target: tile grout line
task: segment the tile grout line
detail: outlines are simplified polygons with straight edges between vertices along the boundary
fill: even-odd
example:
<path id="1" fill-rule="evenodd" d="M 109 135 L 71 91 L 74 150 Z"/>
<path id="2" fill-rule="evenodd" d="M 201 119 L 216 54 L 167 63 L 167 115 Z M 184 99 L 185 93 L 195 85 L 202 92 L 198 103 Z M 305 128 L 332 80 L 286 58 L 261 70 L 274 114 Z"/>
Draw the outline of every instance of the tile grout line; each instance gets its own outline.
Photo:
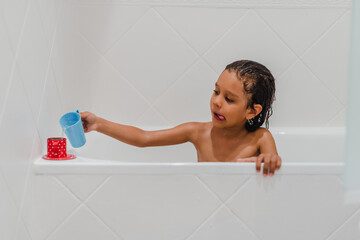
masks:
<path id="1" fill-rule="evenodd" d="M 152 8 L 150 7 L 148 7 L 148 8 L 144 13 L 143 15 L 139 17 L 140 18 L 136 20 L 121 36 L 113 42 L 113 44 L 106 50 L 102 54 L 104 57 L 110 53 L 112 49 L 116 47 L 123 38 L 125 38 L 128 33 L 145 17 Z"/>
<path id="2" fill-rule="evenodd" d="M 15 46 L 15 51 L 13 56 L 13 60 L 11 69 L 8 82 L 7 88 L 5 92 L 4 99 L 2 106 L 3 107 L 0 113 L 0 127 L 1 129 L 3 119 L 10 92 L 10 90 L 13 84 L 14 80 L 14 75 L 16 70 L 18 55 L 19 55 L 20 47 L 22 42 L 24 30 L 26 25 L 26 22 L 28 18 L 30 6 L 31 4 L 31 0 L 28 0 L 27 3 L 25 12 L 21 29 L 18 40 L 17 41 L 17 46 Z M 17 230 L 18 228 L 19 220 L 21 213 L 21 200 L 20 202 L 20 206 L 17 206 L 16 202 L 13 195 L 10 190 L 9 183 L 8 185 L 7 180 L 2 172 L 2 168 L 0 168 L 0 174 L 7 189 L 7 192 L 17 211 L 17 217 L 15 229 Z M 9 38 L 8 27 L 6 23 L 2 14 L 0 14 L 6 33 L 8 37 L 9 42 L 10 46 L 14 52 L 14 50 L 11 43 L 11 42 Z M 22 88 L 23 86 L 22 81 L 21 84 Z M 12 233 L 15 234 L 17 233 Z"/>
<path id="3" fill-rule="evenodd" d="M 50 58 L 51 71 L 52 75 L 54 78 L 54 80 L 56 88 L 59 98 L 61 109 L 63 111 L 65 110 L 65 106 L 63 96 L 62 91 L 60 91 L 59 83 L 59 79 L 54 69 L 53 54 Z M 56 39 L 59 29 L 60 20 L 64 19 L 64 15 L 65 13 L 69 8 L 69 4 L 62 3 L 65 5 L 62 5 L 62 13 L 61 11 L 58 15 L 58 19 L 56 25 L 56 29 L 53 35 L 53 43 L 55 46 L 56 40 L 54 39 Z"/>
<path id="4" fill-rule="evenodd" d="M 91 209 L 88 205 L 84 203 L 83 205 L 89 212 L 91 214 L 99 220 L 103 226 L 107 229 L 117 238 L 121 240 L 125 240 L 124 239 L 121 235 L 117 233 L 105 223 L 105 221 Z"/>
<path id="5" fill-rule="evenodd" d="M 176 83 L 177 83 L 188 73 L 203 59 L 198 58 L 193 62 L 192 62 L 186 70 L 176 79 L 170 84 L 168 88 L 153 101 L 153 105 L 155 109 L 155 105 L 160 102 L 161 98 L 168 93 L 170 89 L 176 85 Z"/>
<path id="6" fill-rule="evenodd" d="M 159 12 L 156 8 L 155 6 L 153 9 L 154 11 L 171 30 L 184 42 L 197 56 L 193 63 L 189 65 L 187 69 L 175 80 L 171 83 L 169 87 L 159 96 L 154 100 L 152 105 L 155 111 L 168 121 L 170 123 L 172 122 L 164 116 L 155 106 L 157 102 L 159 102 L 162 97 L 178 82 L 197 64 L 201 61 L 214 71 L 215 74 L 218 75 L 217 71 L 202 57 L 210 50 L 212 46 L 216 44 L 218 39 L 214 41 L 212 45 L 203 53 L 201 54 L 187 41 L 185 37 L 184 37 L 177 31 L 175 29 Z M 242 16 L 237 20 L 235 22 L 227 31 L 225 31 L 224 35 L 231 31 L 235 25 L 237 25 L 240 20 L 245 16 L 247 12 L 245 12 L 243 16 Z"/>
<path id="7" fill-rule="evenodd" d="M 50 65 L 51 63 L 51 71 L 52 75 L 54 78 L 54 82 L 58 96 L 59 96 L 59 102 L 61 107 L 61 111 L 64 111 L 65 110 L 65 106 L 63 98 L 62 93 L 60 90 L 59 84 L 58 82 L 59 80 L 55 73 L 53 63 L 52 57 L 50 60 L 51 61 Z"/>
<path id="8" fill-rule="evenodd" d="M 78 32 L 79 36 L 84 40 L 95 50 L 97 55 L 100 56 L 100 57 L 97 62 L 99 62 L 103 61 L 109 65 L 112 69 L 116 71 L 117 74 L 121 77 L 128 83 L 130 87 L 134 89 L 143 99 L 144 100 L 151 106 L 151 104 L 148 99 L 146 99 L 128 79 L 113 65 L 111 61 L 106 58 L 86 37 L 81 34 L 83 33 Z M 81 75 L 83 76 L 89 73 L 90 72 L 87 72 L 83 74 Z M 91 71 L 90 69 L 89 71 Z"/>
<path id="9" fill-rule="evenodd" d="M 160 101 L 161 97 L 165 95 L 169 90 L 170 89 L 192 69 L 198 62 L 203 61 L 204 63 L 204 61 L 201 57 L 201 56 L 198 52 L 182 35 L 177 31 L 175 29 L 154 7 L 154 11 L 159 17 L 162 21 L 164 23 L 170 28 L 172 32 L 174 32 L 185 44 L 190 49 L 194 52 L 196 56 L 194 60 L 180 76 L 175 79 L 163 93 L 154 100 L 153 105 Z"/>
<path id="10" fill-rule="evenodd" d="M 318 43 L 332 30 L 334 26 L 350 12 L 350 10 L 346 9 L 348 10 L 344 10 L 344 12 L 335 20 L 334 21 L 318 38 L 303 51 L 299 56 L 299 58 L 301 58 L 313 47 Z"/>
<path id="11" fill-rule="evenodd" d="M 27 191 L 29 187 L 29 182 L 30 174 L 34 172 L 32 172 L 33 163 L 32 158 L 35 154 L 35 145 L 37 137 L 36 133 L 34 133 L 33 141 L 32 145 L 32 149 L 28 160 L 30 163 L 28 163 L 28 167 L 26 173 L 24 188 L 22 195 L 22 199 L 20 203 L 19 212 L 17 223 L 17 227 L 22 219 L 26 230 L 31 240 L 32 238 L 32 237 L 29 230 L 27 225 L 23 218 L 22 214 L 25 204 L 25 196 Z"/>
<path id="12" fill-rule="evenodd" d="M 225 205 L 228 210 L 232 213 L 245 228 L 257 238 L 260 240 L 262 240 L 262 238 L 255 233 L 245 222 L 245 221 L 240 218 L 228 205 L 228 204 L 231 200 L 233 198 L 247 185 L 248 185 L 251 180 L 252 179 L 257 177 L 250 176 L 233 194 L 225 201 Z"/>
<path id="13" fill-rule="evenodd" d="M 38 113 L 39 115 L 35 117 L 35 113 L 33 108 L 30 102 L 31 97 L 30 97 L 26 87 L 24 83 L 24 76 L 21 67 L 19 66 L 18 59 L 18 55 L 20 50 L 23 37 L 23 33 L 25 28 L 25 21 L 24 24 L 23 28 L 21 32 L 21 36 L 19 40 L 19 45 L 18 47 L 16 56 L 15 61 L 16 68 L 18 68 L 19 80 L 20 84 L 22 87 L 24 91 L 24 96 L 29 104 L 29 110 L 31 114 L 31 118 L 33 121 L 35 126 L 34 127 L 34 131 L 38 133 L 40 137 L 39 131 L 37 127 L 37 122 L 40 112 L 41 108 Z M 35 8 L 35 12 L 37 13 L 41 23 L 41 20 L 36 3 L 32 1 L 36 0 L 29 0 L 28 3 L 28 7 L 26 15 L 27 20 L 28 16 L 31 7 Z M 44 76 L 44 83 L 43 90 L 46 82 L 46 76 Z M 42 31 L 44 30 L 41 27 Z"/>
<path id="14" fill-rule="evenodd" d="M 275 80 L 282 78 L 284 74 L 285 75 L 288 71 L 289 72 L 292 67 L 298 62 L 301 62 L 299 61 L 301 60 L 297 59 L 292 63 L 281 73 L 277 76 Z"/>
<path id="15" fill-rule="evenodd" d="M 95 52 L 97 56 L 97 60 L 96 60 L 92 63 L 95 65 L 100 62 L 103 58 L 103 56 L 99 50 L 80 32 L 76 32 L 75 35 L 77 35 L 87 43 L 90 47 Z M 78 79 L 82 79 L 87 75 L 94 69 L 90 68 L 87 68 L 89 69 L 85 69 L 85 71 L 80 73 L 79 71 L 79 74 Z"/>
<path id="16" fill-rule="evenodd" d="M 17 41 L 17 46 L 15 46 L 15 51 L 13 57 L 13 61 L 9 77 L 9 79 L 6 91 L 5 90 L 4 98 L 2 106 L 3 106 L 2 110 L 0 113 L 0 126 L 2 125 L 2 121 L 4 116 L 6 106 L 10 92 L 11 87 L 13 84 L 14 80 L 14 75 L 16 70 L 18 55 L 19 55 L 20 47 L 22 42 L 24 30 L 25 29 L 26 21 L 28 18 L 29 11 L 31 3 L 31 0 L 28 0 L 24 16 L 24 18 L 19 36 L 18 40 Z M 6 29 L 6 33 L 8 37 L 9 36 L 7 24 L 6 24 L 4 20 L 3 23 Z M 2 19 L 3 19 L 2 13 L 1 15 Z"/>
<path id="17" fill-rule="evenodd" d="M 8 185 L 6 182 L 5 176 L 3 174 L 1 170 L 2 170 L 0 167 L 0 177 L 2 180 L 5 186 L 6 192 L 8 195 L 8 197 L 13 204 L 17 212 L 16 215 L 17 215 L 15 225 L 16 223 L 15 230 L 16 231 L 18 229 L 18 225 L 20 216 L 20 209 L 17 205 L 12 194 Z M 16 232 L 12 233 L 10 234 L 15 236 Z"/>
<path id="18" fill-rule="evenodd" d="M 80 204 L 76 206 L 72 212 L 64 218 L 60 224 L 58 225 L 48 234 L 47 235 L 47 236 L 43 239 L 48 240 L 56 234 L 61 227 L 65 225 L 68 220 L 70 220 L 79 210 L 83 205 L 81 202 Z"/>
<path id="19" fill-rule="evenodd" d="M 298 55 L 281 37 L 263 17 L 256 10 L 255 12 L 269 28 L 272 32 L 276 34 L 276 35 L 293 53 L 297 57 L 297 61 L 293 61 L 295 62 L 289 66 L 280 76 L 284 75 L 289 69 L 299 61 L 300 62 L 304 65 L 313 76 L 317 79 L 330 95 L 331 96 L 343 107 L 344 107 L 343 103 L 339 99 L 335 93 L 315 74 L 312 70 L 303 60 L 303 56 L 324 37 L 327 33 L 331 31 L 331 29 L 350 11 L 348 10 L 344 10 L 344 11 L 316 40 L 305 49 L 301 55 Z M 343 109 L 344 108 L 342 108 L 337 111 L 325 125 L 327 125 L 331 123 L 338 115 Z"/>
<path id="20" fill-rule="evenodd" d="M 238 18 L 240 19 L 235 20 L 233 24 L 219 37 L 201 54 L 201 57 L 206 64 L 212 69 L 213 69 L 215 73 L 219 74 L 217 70 L 207 61 L 206 62 L 205 55 L 207 54 L 212 50 L 227 36 L 233 31 L 236 26 L 240 24 L 247 15 L 248 17 L 248 15 L 251 10 L 249 9 L 247 9 L 241 17 Z"/>
<path id="21" fill-rule="evenodd" d="M 142 124 L 135 124 L 138 123 L 141 118 L 148 112 L 146 111 L 152 110 L 157 113 L 160 117 L 162 117 L 165 122 L 166 122 L 169 127 L 174 125 L 172 124 L 171 123 L 169 119 L 168 119 L 157 110 L 154 106 L 151 106 L 142 113 L 135 119 L 134 123 L 135 127 L 137 125 L 141 127 L 144 127 L 140 125 Z"/>
<path id="22" fill-rule="evenodd" d="M 218 213 L 221 209 L 221 208 L 225 207 L 224 204 L 220 204 L 210 215 L 206 217 L 207 218 L 191 232 L 188 236 L 184 238 L 184 240 L 188 240 L 196 234 L 207 222 L 209 222 L 212 217 Z"/>
<path id="23" fill-rule="evenodd" d="M 330 32 L 333 28 L 341 19 L 345 17 L 345 15 L 350 11 L 348 10 L 344 10 L 344 13 L 337 18 L 317 39 L 311 44 L 299 55 L 291 48 L 273 28 L 258 12 L 254 10 L 256 14 L 280 40 L 298 59 L 312 74 L 327 90 L 330 94 L 332 96 L 342 105 L 343 105 L 341 101 L 340 101 L 335 93 L 331 90 L 329 88 L 325 82 L 315 74 L 309 66 L 304 62 L 303 58 L 306 53 L 310 51 L 310 49 L 314 46 Z"/>
<path id="24" fill-rule="evenodd" d="M 56 176 L 52 176 L 53 181 L 57 182 L 57 184 L 61 186 L 70 196 L 75 199 L 77 203 L 76 208 L 75 206 L 68 215 L 57 224 L 55 228 L 50 231 L 44 239 L 48 240 L 48 239 L 56 233 L 72 216 L 80 209 L 82 205 L 82 201 L 67 188 Z"/>
<path id="25" fill-rule="evenodd" d="M 167 21 L 165 17 L 164 17 L 155 9 L 154 8 L 155 11 L 168 26 L 188 45 L 188 47 L 192 49 L 201 60 L 205 63 L 217 74 L 218 74 L 217 70 L 215 69 L 205 60 L 204 55 L 205 55 L 211 50 L 227 35 L 243 20 L 250 10 L 246 10 L 243 14 L 243 15 L 233 22 L 231 26 L 225 31 L 224 31 L 222 35 L 213 41 L 207 49 L 201 54 L 197 51 L 195 47 L 194 47 L 187 41 L 185 37 L 184 37 Z"/>
<path id="26" fill-rule="evenodd" d="M 262 239 L 254 233 L 253 230 L 250 229 L 245 222 L 238 217 L 227 205 L 227 202 L 245 186 L 247 185 L 251 178 L 251 176 L 248 176 L 248 177 L 243 184 L 240 185 L 237 190 L 236 190 L 224 201 L 212 190 L 211 189 L 198 175 L 195 175 L 198 179 L 205 187 L 209 192 L 210 192 L 221 202 L 221 206 L 217 209 L 201 224 L 199 226 L 189 237 L 184 240 L 187 240 L 192 236 L 207 222 L 208 222 L 211 217 L 222 207 L 224 207 L 228 209 L 240 223 L 248 232 L 260 240 Z"/>
<path id="27" fill-rule="evenodd" d="M 48 58 L 47 68 L 46 70 L 44 82 L 43 86 L 41 99 L 40 102 L 39 111 L 35 124 L 36 129 L 41 141 L 41 137 L 40 130 L 38 127 L 38 126 L 40 122 L 41 111 L 44 104 L 44 100 L 46 92 L 46 87 L 49 82 L 49 75 L 51 71 L 52 66 L 51 61 L 53 53 L 53 51 L 55 43 L 55 37 L 57 33 L 58 29 L 58 25 L 59 19 L 57 19 L 57 21 L 53 35 L 52 39 L 49 53 Z M 42 23 L 43 25 L 43 20 L 41 19 L 41 15 L 39 11 L 39 5 L 37 5 L 37 10 L 40 20 Z M 41 149 L 43 149 L 43 148 L 44 142 L 43 144 L 40 140 Z M 45 34 L 44 28 L 42 28 L 43 33 Z"/>
<path id="28" fill-rule="evenodd" d="M 147 108 L 140 114 L 138 118 L 139 118 L 145 114 L 147 110 L 151 108 L 153 106 L 152 105 L 137 89 L 118 69 L 96 48 L 81 32 L 78 32 L 78 34 L 83 40 L 89 44 L 89 46 L 93 48 L 98 56 L 100 57 L 97 61 L 97 63 L 100 63 L 102 61 L 104 62 L 116 72 L 128 85 L 131 88 L 148 104 Z M 86 72 L 81 74 L 82 76 L 83 77 L 90 73 L 92 69 L 91 69 Z"/>
<path id="29" fill-rule="evenodd" d="M 187 39 L 172 26 L 158 10 L 154 6 L 153 10 L 162 21 L 164 23 L 170 28 L 172 32 L 176 34 L 191 50 L 193 50 L 198 57 L 201 57 L 201 54 L 189 43 Z"/>
<path id="30" fill-rule="evenodd" d="M 20 203 L 18 216 L 17 219 L 17 228 L 16 226 L 17 230 L 21 221 L 22 221 L 27 232 L 30 238 L 32 239 L 32 237 L 26 223 L 23 218 L 22 216 L 22 212 L 24 207 L 24 202 L 26 190 L 28 189 L 28 180 L 32 171 L 32 157 L 35 153 L 34 152 L 35 144 L 37 137 L 37 133 L 40 138 L 40 134 L 37 128 L 38 122 L 37 120 L 35 123 L 36 125 L 35 127 L 37 131 L 34 132 L 33 141 L 31 149 L 32 149 L 28 160 L 29 161 L 28 166 L 26 172 L 24 188 L 22 195 L 22 199 Z M 57 19 L 57 21 L 55 29 L 53 36 L 52 46 L 50 46 L 50 48 L 47 71 L 45 75 L 45 79 L 44 88 L 45 90 L 46 82 L 46 76 L 48 75 L 49 67 L 50 67 L 51 55 L 54 44 L 54 38 L 56 34 L 58 26 L 59 19 Z M 44 29 L 43 21 L 39 12 L 39 7 L 38 2 L 32 2 L 32 3 L 36 5 L 37 10 L 35 11 L 38 13 L 40 20 L 42 23 L 42 30 L 45 34 Z M 41 98 L 41 105 L 42 105 L 43 98 L 44 94 L 43 94 Z M 41 113 L 39 112 L 38 121 L 40 116 Z M 31 1 L 29 0 L 29 6 L 31 3 Z M 25 28 L 25 23 L 24 25 L 24 30 Z M 41 111 L 41 106 L 40 107 L 40 111 Z M 42 145 L 41 141 L 40 144 Z"/>
<path id="31" fill-rule="evenodd" d="M 102 59 L 103 60 L 126 82 L 130 88 L 134 90 L 138 96 L 149 106 L 147 106 L 148 108 L 144 110 L 144 112 L 139 115 L 141 115 L 145 114 L 145 113 L 148 109 L 152 107 L 152 105 L 150 101 L 140 92 L 139 91 L 122 73 L 109 61 L 103 56 Z"/>
<path id="32" fill-rule="evenodd" d="M 331 125 L 335 120 L 341 113 L 341 112 L 345 110 L 346 112 L 346 104 L 345 106 L 341 106 L 343 107 L 339 109 L 328 121 L 324 126 L 325 127 L 331 127 Z"/>
<path id="33" fill-rule="evenodd" d="M 3 170 L 0 165 L 0 178 L 2 178 L 10 200 L 11 200 L 14 205 L 14 206 L 17 211 L 16 216 L 17 214 L 16 221 L 16 225 L 15 229 L 19 228 L 18 227 L 18 224 L 20 220 L 21 216 L 20 217 L 22 208 L 23 198 L 20 201 L 20 202 L 19 206 L 18 206 L 14 196 L 7 182 L 8 181 L 5 176 L 3 172 Z M 25 179 L 24 185 L 24 190 L 25 190 L 27 183 L 27 182 Z M 28 174 L 28 170 L 26 170 L 26 174 L 25 178 L 26 179 Z M 34 142 L 35 137 L 33 139 L 32 147 Z M 30 155 L 28 160 L 30 161 Z M 32 149 L 30 154 L 32 154 Z M 23 193 L 21 196 L 23 197 Z M 34 134 L 35 136 L 35 131 Z M 28 164 L 31 165 L 33 164 Z"/>
<path id="34" fill-rule="evenodd" d="M 0 128 L 2 122 L 3 116 L 5 112 L 4 110 L 6 106 L 7 99 L 9 94 L 10 89 L 9 85 L 10 86 L 12 82 L 12 69 L 11 69 L 8 75 L 8 80 L 5 93 L 4 95 L 4 99 L 2 105 L 0 105 L 0 110 L 1 108 L 0 115 Z M 6 25 L 5 20 L 0 11 L 0 22 L 2 22 L 3 27 L 4 25 L 5 34 L 7 37 L 8 42 L 11 53 L 13 57 L 13 63 L 11 64 L 12 68 L 15 60 L 15 56 L 14 51 L 12 48 L 11 40 L 8 33 Z"/>
<path id="35" fill-rule="evenodd" d="M 57 176 L 53 176 L 52 178 L 63 188 L 75 199 L 76 199 L 78 203 L 79 203 L 77 207 L 76 207 L 70 212 L 68 216 L 67 216 L 50 232 L 45 239 L 47 240 L 48 239 L 55 234 L 63 226 L 64 226 L 69 219 L 76 214 L 76 213 L 84 204 L 83 200 L 78 197 L 75 193 L 71 191 L 72 190 L 65 185 Z M 103 184 L 99 184 L 99 186 L 101 185 Z M 107 179 L 103 180 L 106 181 L 106 180 Z"/>
<path id="36" fill-rule="evenodd" d="M 145 99 L 146 99 L 149 106 L 151 110 L 151 108 L 156 112 L 165 120 L 171 125 L 171 121 L 166 117 L 155 107 L 155 103 L 165 94 L 169 89 L 172 86 L 187 72 L 188 72 L 190 68 L 194 66 L 199 60 L 200 59 L 205 63 L 212 69 L 213 69 L 216 74 L 216 72 L 202 57 L 181 35 L 161 16 L 155 8 L 150 7 L 144 14 L 143 16 L 138 19 L 139 20 L 134 23 L 134 25 L 129 28 L 127 32 L 122 35 L 113 45 L 108 51 L 103 54 L 95 47 L 89 41 L 86 37 L 84 37 L 79 31 L 79 33 L 83 39 L 85 39 L 88 44 L 93 47 L 102 58 L 103 59 L 108 63 L 126 80 L 129 85 L 133 87 L 133 89 Z M 118 69 L 105 57 L 113 48 L 128 33 L 147 13 L 151 10 L 158 14 L 165 24 L 167 24 L 170 28 L 173 31 L 187 44 L 189 48 L 193 50 L 198 57 L 198 59 L 195 59 L 193 64 L 191 64 L 185 72 L 177 79 L 171 84 L 169 88 L 164 92 L 156 99 L 155 99 L 154 103 L 149 102 L 137 89 L 136 87 L 132 85 L 128 79 L 122 75 Z M 247 14 L 245 13 L 244 15 L 240 17 L 236 22 L 235 20 L 234 26 Z M 148 107 L 141 115 L 137 120 L 146 113 L 146 112 L 149 108 Z M 234 27 L 230 27 L 225 33 L 226 33 L 232 29 Z M 206 51 L 205 50 L 204 54 L 208 52 Z M 209 50 L 212 47 L 210 46 Z M 216 40 L 215 43 L 217 42 Z"/>
<path id="37" fill-rule="evenodd" d="M 103 56 L 107 63 L 111 64 L 114 69 L 134 88 L 138 94 L 139 94 L 145 99 L 146 99 L 148 104 L 149 104 L 149 108 L 144 111 L 135 121 L 137 121 L 150 109 L 152 109 L 164 119 L 169 125 L 173 125 L 170 120 L 159 111 L 155 106 L 156 102 L 178 81 L 178 79 L 182 78 L 189 70 L 191 68 L 199 61 L 196 57 L 194 61 L 194 62 L 190 64 L 187 68 L 178 78 L 174 80 L 166 90 L 152 102 L 145 98 L 130 81 L 113 65 L 109 59 L 107 59 L 106 55 L 108 55 L 111 50 L 112 49 L 119 43 L 132 28 L 147 14 L 151 11 L 155 12 L 165 24 L 169 26 L 171 30 L 175 32 L 180 38 L 182 40 L 188 45 L 191 50 L 195 52 L 195 55 L 199 55 L 191 46 L 191 45 L 178 34 L 176 30 L 174 30 L 172 26 L 158 13 L 155 8 L 149 7 L 149 8 L 139 20 L 130 28 L 128 30 L 124 35 L 117 40 L 109 50 Z"/>
<path id="38" fill-rule="evenodd" d="M 341 230 L 349 221 L 351 221 L 352 218 L 359 213 L 360 213 L 360 208 L 358 208 L 355 212 L 348 217 L 343 223 L 327 236 L 325 239 L 328 240 Z"/>
<path id="39" fill-rule="evenodd" d="M 344 181 L 341 176 L 343 175 L 339 175 L 337 174 L 333 176 L 337 179 L 338 182 L 339 180 L 340 185 L 344 186 Z"/>
<path id="40" fill-rule="evenodd" d="M 95 189 L 90 195 L 85 198 L 83 202 L 83 206 L 87 208 L 91 214 L 92 214 L 97 217 L 104 226 L 114 234 L 117 238 L 124 239 L 121 235 L 117 234 L 111 227 L 106 224 L 104 220 L 93 211 L 87 204 L 88 200 L 92 198 L 106 183 L 110 181 L 110 180 L 113 176 L 112 175 L 108 175 Z"/>
<path id="41" fill-rule="evenodd" d="M 285 70 L 284 70 L 278 75 L 280 76 L 284 75 L 296 62 L 300 60 L 300 58 L 296 52 L 287 44 L 285 40 L 283 40 L 279 34 L 273 28 L 256 10 L 253 10 L 254 13 L 264 24 L 278 39 L 281 43 L 285 45 L 288 50 L 293 54 L 295 58 L 294 62 L 287 66 Z"/>
<path id="42" fill-rule="evenodd" d="M 194 176 L 205 188 L 210 193 L 214 196 L 215 196 L 215 199 L 220 202 L 219 206 L 215 208 L 215 210 L 202 221 L 188 236 L 183 239 L 185 240 L 189 240 L 195 233 L 199 231 L 200 228 L 206 224 L 209 220 L 213 216 L 218 212 L 219 212 L 222 207 L 224 207 L 224 202 L 210 189 L 209 188 L 199 177 L 200 176 L 195 175 Z"/>
<path id="43" fill-rule="evenodd" d="M 85 200 L 80 199 L 77 195 L 73 192 L 56 176 L 54 176 L 54 179 L 74 197 L 80 204 L 61 222 L 49 233 L 45 239 L 47 240 L 55 234 L 63 226 L 78 212 L 81 207 L 84 207 L 90 211 L 90 214 L 92 214 L 97 217 L 100 221 L 112 234 L 118 238 L 123 239 L 122 237 L 117 234 L 99 217 L 87 206 L 86 201 L 90 198 L 102 187 L 106 184 L 111 177 L 111 176 L 106 177 L 95 189 Z"/>
<path id="44" fill-rule="evenodd" d="M 141 115 L 145 114 L 145 113 L 148 109 L 152 107 L 152 105 L 150 101 L 140 92 L 139 91 L 121 72 L 109 61 L 104 57 L 103 58 L 108 65 L 119 75 L 120 75 L 120 77 L 124 79 L 124 80 L 128 85 L 131 88 L 137 93 L 140 97 L 148 106 L 146 107 L 149 107 L 145 109 L 143 113 L 139 114 Z"/>

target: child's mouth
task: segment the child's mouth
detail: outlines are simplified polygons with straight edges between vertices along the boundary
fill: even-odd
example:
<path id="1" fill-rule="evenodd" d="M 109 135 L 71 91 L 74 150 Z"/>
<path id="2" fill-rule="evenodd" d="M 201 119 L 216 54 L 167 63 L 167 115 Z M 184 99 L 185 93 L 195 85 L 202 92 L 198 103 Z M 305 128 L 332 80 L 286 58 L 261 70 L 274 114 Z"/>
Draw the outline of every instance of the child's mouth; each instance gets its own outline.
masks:
<path id="1" fill-rule="evenodd" d="M 226 120 L 225 119 L 225 117 L 221 115 L 214 112 L 214 118 L 220 121 Z"/>

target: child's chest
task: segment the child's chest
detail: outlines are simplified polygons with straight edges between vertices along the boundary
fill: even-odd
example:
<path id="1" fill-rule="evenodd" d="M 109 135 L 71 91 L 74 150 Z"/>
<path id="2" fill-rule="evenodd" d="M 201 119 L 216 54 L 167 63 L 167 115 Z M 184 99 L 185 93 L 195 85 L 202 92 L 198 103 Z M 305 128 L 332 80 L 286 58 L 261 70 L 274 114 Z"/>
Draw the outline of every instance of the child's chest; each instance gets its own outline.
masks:
<path id="1" fill-rule="evenodd" d="M 198 162 L 236 162 L 240 158 L 245 158 L 259 155 L 259 148 L 256 139 L 252 138 L 226 140 L 222 139 L 214 139 L 210 137 L 204 137 L 196 146 L 198 158 Z"/>

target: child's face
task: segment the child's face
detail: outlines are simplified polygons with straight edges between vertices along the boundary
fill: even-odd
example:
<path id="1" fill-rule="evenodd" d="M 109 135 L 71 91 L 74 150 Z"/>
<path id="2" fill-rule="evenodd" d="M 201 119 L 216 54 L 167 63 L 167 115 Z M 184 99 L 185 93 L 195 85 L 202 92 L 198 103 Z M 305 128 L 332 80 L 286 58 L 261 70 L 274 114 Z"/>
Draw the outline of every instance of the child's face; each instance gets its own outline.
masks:
<path id="1" fill-rule="evenodd" d="M 225 70 L 219 77 L 215 85 L 215 89 L 210 102 L 211 109 L 212 115 L 212 121 L 214 126 L 222 128 L 244 127 L 247 120 L 252 118 L 253 109 L 247 107 L 248 101 L 248 95 L 244 91 L 243 82 L 238 79 L 236 75 L 235 71 Z"/>

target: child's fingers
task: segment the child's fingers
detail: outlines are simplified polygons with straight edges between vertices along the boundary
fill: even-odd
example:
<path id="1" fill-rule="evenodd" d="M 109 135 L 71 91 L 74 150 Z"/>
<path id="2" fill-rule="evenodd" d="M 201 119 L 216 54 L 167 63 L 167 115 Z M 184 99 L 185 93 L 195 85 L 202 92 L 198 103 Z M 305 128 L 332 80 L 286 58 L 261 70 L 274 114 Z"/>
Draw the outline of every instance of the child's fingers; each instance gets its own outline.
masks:
<path id="1" fill-rule="evenodd" d="M 91 113 L 87 112 L 81 112 L 79 113 L 80 115 L 82 120 L 86 119 L 89 115 Z"/>
<path id="2" fill-rule="evenodd" d="M 261 171 L 261 163 L 263 162 L 264 158 L 264 157 L 265 156 L 261 155 L 257 157 L 256 162 L 256 171 L 259 172 Z"/>
<path id="3" fill-rule="evenodd" d="M 266 176 L 267 176 L 269 171 L 270 160 L 267 156 L 266 158 L 264 157 L 263 163 L 264 161 L 263 170 L 263 175 Z"/>
<path id="4" fill-rule="evenodd" d="M 261 171 L 261 165 L 264 161 L 263 168 L 263 175 L 266 176 L 269 174 L 271 176 L 273 176 L 275 174 L 275 170 L 276 170 L 280 169 L 281 165 L 281 159 L 279 156 L 265 155 L 262 154 L 256 157 L 242 158 L 237 159 L 237 162 L 256 162 L 256 171 L 259 172 Z"/>
<path id="5" fill-rule="evenodd" d="M 272 160 L 271 158 L 270 165 L 270 176 L 273 176 L 274 175 L 277 163 L 277 158 L 273 158 Z"/>

